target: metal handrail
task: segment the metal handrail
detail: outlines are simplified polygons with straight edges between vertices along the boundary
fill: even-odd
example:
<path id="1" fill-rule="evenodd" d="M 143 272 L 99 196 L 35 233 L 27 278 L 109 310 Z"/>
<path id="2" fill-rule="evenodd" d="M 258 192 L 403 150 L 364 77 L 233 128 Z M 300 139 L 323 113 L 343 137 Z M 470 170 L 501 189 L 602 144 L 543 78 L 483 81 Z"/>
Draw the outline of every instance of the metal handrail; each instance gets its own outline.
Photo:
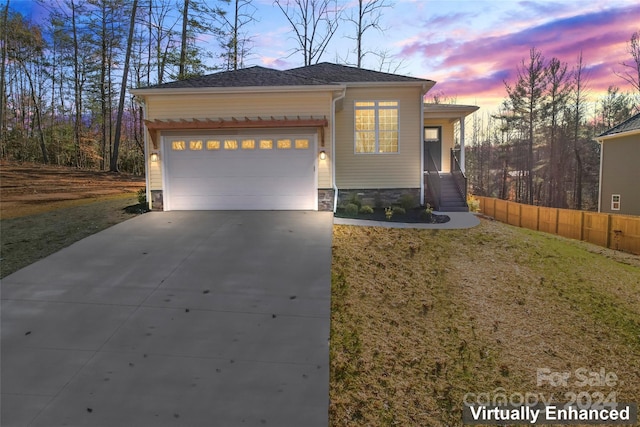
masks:
<path id="1" fill-rule="evenodd" d="M 436 164 L 430 152 L 427 150 L 427 163 L 426 167 L 427 177 L 427 188 L 431 195 L 435 205 L 432 207 L 436 210 L 440 210 L 441 200 L 441 184 L 440 182 L 441 178 Z"/>
<path id="2" fill-rule="evenodd" d="M 467 178 L 460 165 L 460 163 L 456 154 L 456 150 L 451 149 L 451 174 L 457 187 L 459 192 L 463 196 L 466 206 L 467 194 Z"/>

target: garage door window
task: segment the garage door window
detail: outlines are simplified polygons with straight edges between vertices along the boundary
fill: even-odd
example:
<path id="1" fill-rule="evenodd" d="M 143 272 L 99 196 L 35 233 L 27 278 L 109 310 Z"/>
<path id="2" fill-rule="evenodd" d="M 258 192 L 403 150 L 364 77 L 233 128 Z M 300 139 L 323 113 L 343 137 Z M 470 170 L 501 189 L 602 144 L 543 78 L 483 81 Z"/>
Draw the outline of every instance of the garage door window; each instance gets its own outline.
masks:
<path id="1" fill-rule="evenodd" d="M 207 143 L 207 150 L 219 150 L 221 145 L 219 140 L 208 140 Z"/>
<path id="2" fill-rule="evenodd" d="M 309 147 L 309 140 L 307 139 L 296 139 L 295 142 L 295 148 L 298 149 L 308 149 Z"/>
<path id="3" fill-rule="evenodd" d="M 198 150 L 202 150 L 203 146 L 203 141 L 201 140 L 191 140 L 189 144 L 189 145 L 190 150 L 194 150 L 194 151 Z"/>
<path id="4" fill-rule="evenodd" d="M 224 143 L 224 149 L 227 150 L 237 150 L 238 148 L 238 142 L 235 140 L 225 140 Z"/>
<path id="5" fill-rule="evenodd" d="M 246 139 L 242 141 L 242 145 L 241 146 L 243 150 L 251 150 L 255 149 L 255 140 L 251 139 Z"/>
<path id="6" fill-rule="evenodd" d="M 279 139 L 277 142 L 277 148 L 280 149 L 291 149 L 292 145 L 292 143 L 290 139 Z"/>
<path id="7" fill-rule="evenodd" d="M 264 139 L 260 140 L 259 148 L 265 150 L 269 150 L 273 149 L 273 140 L 269 139 Z"/>
<path id="8" fill-rule="evenodd" d="M 185 150 L 186 146 L 185 141 L 172 141 L 172 150 L 178 151 L 182 151 Z"/>

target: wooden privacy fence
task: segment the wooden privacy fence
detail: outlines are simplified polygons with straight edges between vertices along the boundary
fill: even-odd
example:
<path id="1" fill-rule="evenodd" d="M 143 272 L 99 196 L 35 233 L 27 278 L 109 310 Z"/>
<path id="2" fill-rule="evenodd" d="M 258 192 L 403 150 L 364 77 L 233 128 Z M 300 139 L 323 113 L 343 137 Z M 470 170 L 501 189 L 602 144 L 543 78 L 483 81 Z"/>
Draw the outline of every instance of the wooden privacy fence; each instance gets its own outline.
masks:
<path id="1" fill-rule="evenodd" d="M 480 211 L 484 214 L 502 222 L 512 225 L 559 235 L 574 239 L 587 241 L 608 248 L 640 254 L 640 217 L 612 214 L 535 206 L 523 204 L 492 198 L 475 196 L 480 202 Z"/>

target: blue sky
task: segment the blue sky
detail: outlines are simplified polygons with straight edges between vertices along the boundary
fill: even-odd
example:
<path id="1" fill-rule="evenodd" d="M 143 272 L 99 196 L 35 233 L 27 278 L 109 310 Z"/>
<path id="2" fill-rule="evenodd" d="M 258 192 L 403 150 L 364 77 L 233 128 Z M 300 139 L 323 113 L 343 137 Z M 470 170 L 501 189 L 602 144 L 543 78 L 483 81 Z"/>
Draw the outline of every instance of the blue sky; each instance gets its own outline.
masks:
<path id="1" fill-rule="evenodd" d="M 514 81 L 517 67 L 534 45 L 548 59 L 555 56 L 573 66 L 581 50 L 589 72 L 589 87 L 593 98 L 604 93 L 609 85 L 619 86 L 624 92 L 633 89 L 613 72 L 623 70 L 621 62 L 631 60 L 625 51 L 627 43 L 634 31 L 640 31 L 640 3 L 635 0 L 623 0 L 592 2 L 570 0 L 562 1 L 526 1 L 504 0 L 478 1 L 388 0 L 393 6 L 385 9 L 381 22 L 386 31 L 371 30 L 365 34 L 365 45 L 376 50 L 387 52 L 388 56 L 384 69 L 403 74 L 431 79 L 438 82 L 432 91 L 456 99 L 457 103 L 478 105 L 489 111 L 495 110 L 506 96 L 503 80 Z M 296 43 L 291 37 L 291 30 L 285 18 L 271 0 L 254 0 L 256 20 L 248 29 L 254 40 L 252 52 L 245 65 L 259 65 L 282 69 L 304 65 L 301 54 L 291 52 Z M 321 61 L 354 61 L 354 42 L 346 37 L 354 33 L 354 28 L 344 21 Z M 31 11 L 36 19 L 41 15 L 33 0 L 10 0 L 12 6 L 25 13 Z M 364 67 L 380 69 L 380 59 L 370 54 L 365 58 Z M 355 6 L 356 0 L 347 0 L 347 6 Z"/>

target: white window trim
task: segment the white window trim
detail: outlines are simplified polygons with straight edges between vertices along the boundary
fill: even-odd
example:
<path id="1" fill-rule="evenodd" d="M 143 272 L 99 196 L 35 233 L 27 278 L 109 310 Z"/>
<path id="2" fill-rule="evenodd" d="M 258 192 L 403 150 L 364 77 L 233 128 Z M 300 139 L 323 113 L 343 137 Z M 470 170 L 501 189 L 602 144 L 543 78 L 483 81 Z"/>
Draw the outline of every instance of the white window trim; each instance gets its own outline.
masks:
<path id="1" fill-rule="evenodd" d="M 611 197 L 611 210 L 619 211 L 621 206 L 621 198 L 620 194 L 612 194 Z M 617 207 L 614 206 L 617 204 Z M 617 197 L 617 201 L 615 200 Z"/>
<path id="2" fill-rule="evenodd" d="M 442 145 L 442 126 L 436 125 L 427 125 L 423 126 L 423 141 L 428 142 L 438 142 Z M 424 135 L 426 129 L 436 129 L 438 132 L 438 138 L 436 139 L 431 139 L 427 140 L 425 137 L 425 133 Z"/>
<path id="3" fill-rule="evenodd" d="M 357 155 L 395 155 L 400 154 L 400 100 L 386 99 L 384 100 L 354 100 L 354 116 L 353 120 L 354 124 L 354 129 L 353 152 Z M 375 112 L 375 148 L 373 152 L 358 152 L 356 148 L 357 142 L 357 134 L 358 132 L 355 125 L 356 115 L 356 111 L 359 110 L 368 110 L 373 109 Z M 394 108 L 397 110 L 397 151 L 393 152 L 379 152 L 379 110 L 384 109 L 392 109 Z M 374 103 L 374 106 L 370 107 L 358 107 L 356 104 L 362 102 Z M 380 107 L 379 104 L 383 102 L 394 102 L 398 104 L 394 107 L 387 106 Z"/>

